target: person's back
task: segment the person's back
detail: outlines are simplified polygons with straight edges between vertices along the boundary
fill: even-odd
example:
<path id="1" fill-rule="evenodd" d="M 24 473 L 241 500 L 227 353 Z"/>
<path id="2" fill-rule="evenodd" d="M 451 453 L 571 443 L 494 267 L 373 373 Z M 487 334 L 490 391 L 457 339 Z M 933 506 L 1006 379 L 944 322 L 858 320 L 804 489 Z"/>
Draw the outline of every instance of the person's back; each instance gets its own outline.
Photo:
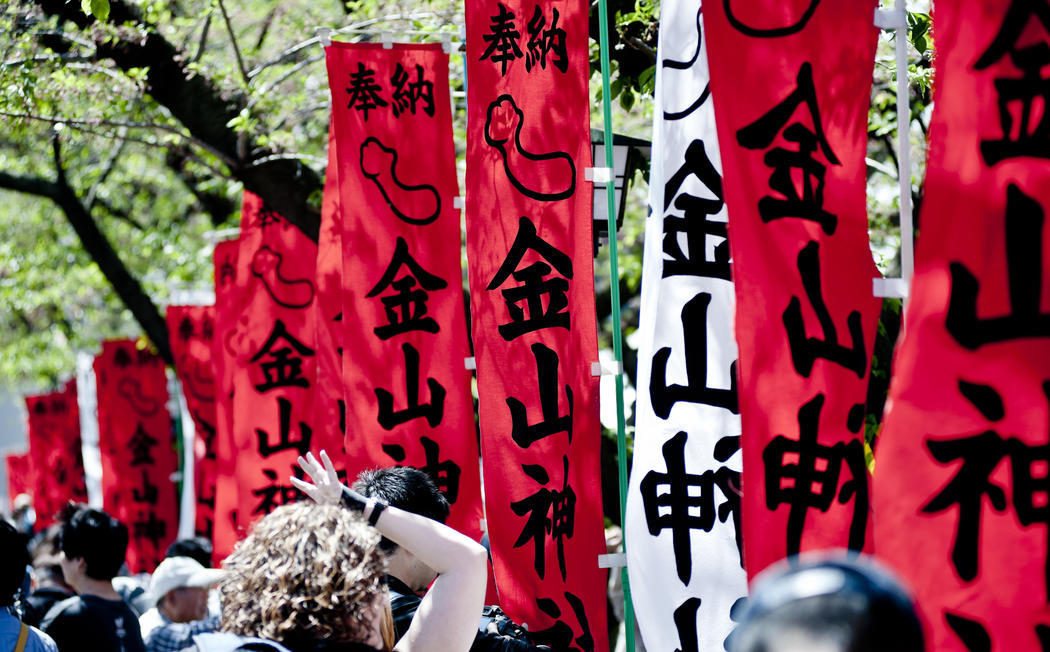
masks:
<path id="1" fill-rule="evenodd" d="M 52 639 L 35 628 L 20 621 L 13 611 L 13 606 L 21 590 L 27 567 L 30 560 L 25 538 L 9 522 L 0 520 L 0 650 L 15 650 L 21 640 L 24 652 L 57 652 L 58 648 Z"/>
<path id="2" fill-rule="evenodd" d="M 144 652 L 137 616 L 113 588 L 112 581 L 124 560 L 128 543 L 128 532 L 126 526 L 102 511 L 82 506 L 72 506 L 63 513 L 60 537 L 61 565 L 66 581 L 79 593 L 53 606 L 41 623 L 41 628 L 54 638 L 62 652 Z"/>

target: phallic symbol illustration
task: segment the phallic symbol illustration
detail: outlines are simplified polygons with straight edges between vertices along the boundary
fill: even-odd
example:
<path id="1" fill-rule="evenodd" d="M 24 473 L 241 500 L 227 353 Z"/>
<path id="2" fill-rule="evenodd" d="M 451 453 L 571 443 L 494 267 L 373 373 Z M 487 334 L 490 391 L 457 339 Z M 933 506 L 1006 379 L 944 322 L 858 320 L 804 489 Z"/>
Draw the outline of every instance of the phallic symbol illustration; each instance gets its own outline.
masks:
<path id="1" fill-rule="evenodd" d="M 312 302 L 315 292 L 313 283 L 308 279 L 287 279 L 281 273 L 282 255 L 265 244 L 254 254 L 251 265 L 251 273 L 262 281 L 267 291 L 277 304 L 287 308 L 304 308 Z"/>
<path id="2" fill-rule="evenodd" d="M 810 0 L 803 11 L 790 6 L 798 3 L 778 3 L 773 11 L 753 12 L 742 19 L 734 11 L 733 6 L 734 0 L 723 0 L 726 16 L 729 22 L 735 29 L 748 36 L 759 38 L 773 38 L 791 35 L 801 31 L 806 25 L 820 4 L 821 0 Z"/>
<path id="3" fill-rule="evenodd" d="M 210 371 L 202 362 L 194 359 L 188 354 L 181 357 L 178 364 L 178 368 L 185 371 L 185 376 L 180 378 L 189 394 L 202 401 L 213 402 L 216 394 L 214 380 Z"/>
<path id="4" fill-rule="evenodd" d="M 683 60 L 665 59 L 661 64 L 663 68 L 674 70 L 690 70 L 698 61 L 703 47 L 702 8 L 699 8 L 696 15 L 696 41 L 694 50 L 689 59 Z M 693 113 L 706 102 L 710 95 L 709 83 L 705 83 L 704 87 L 698 96 L 689 106 L 679 110 L 665 110 L 663 116 L 665 120 L 672 121 L 683 119 Z M 679 85 L 672 80 L 668 87 L 673 88 Z"/>
<path id="5" fill-rule="evenodd" d="M 119 381 L 117 387 L 118 393 L 126 399 L 132 407 L 139 415 L 147 417 L 155 414 L 161 405 L 161 401 L 157 399 L 144 394 L 140 383 L 137 379 L 131 378 L 124 378 Z"/>
<path id="6" fill-rule="evenodd" d="M 433 185 L 427 184 L 412 185 L 404 183 L 398 178 L 396 169 L 399 155 L 395 149 L 386 147 L 376 137 L 369 137 L 362 143 L 360 162 L 362 173 L 377 186 L 389 206 L 396 216 L 407 223 L 415 225 L 426 225 L 436 220 L 440 214 L 441 202 L 437 189 Z"/>
<path id="7" fill-rule="evenodd" d="M 509 94 L 498 96 L 488 107 L 485 128 L 485 141 L 500 153 L 507 176 L 516 189 L 529 198 L 545 201 L 555 201 L 571 197 L 575 191 L 576 171 L 572 158 L 567 152 L 559 151 L 538 154 L 528 151 L 520 140 L 524 121 L 524 113 Z"/>

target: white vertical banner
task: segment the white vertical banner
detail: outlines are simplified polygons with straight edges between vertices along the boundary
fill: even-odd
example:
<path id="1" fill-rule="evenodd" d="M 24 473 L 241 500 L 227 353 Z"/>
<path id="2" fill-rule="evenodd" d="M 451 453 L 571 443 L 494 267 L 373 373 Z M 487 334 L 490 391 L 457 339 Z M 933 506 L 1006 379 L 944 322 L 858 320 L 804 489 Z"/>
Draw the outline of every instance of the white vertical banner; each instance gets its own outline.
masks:
<path id="1" fill-rule="evenodd" d="M 626 510 L 626 551 L 632 595 L 642 639 L 648 652 L 720 652 L 727 649 L 726 641 L 748 590 L 739 541 L 740 470 L 740 425 L 734 376 L 737 351 L 733 331 L 734 300 L 719 157 L 699 1 L 665 0 L 662 5 L 650 187 L 650 213 L 646 226 L 639 334 L 638 392 L 633 464 Z"/>
<path id="2" fill-rule="evenodd" d="M 102 470 L 99 443 L 99 430 L 97 406 L 97 387 L 93 367 L 94 355 L 86 352 L 78 352 L 76 358 L 76 384 L 85 479 L 89 505 L 96 508 L 102 508 L 103 500 L 101 482 Z"/>

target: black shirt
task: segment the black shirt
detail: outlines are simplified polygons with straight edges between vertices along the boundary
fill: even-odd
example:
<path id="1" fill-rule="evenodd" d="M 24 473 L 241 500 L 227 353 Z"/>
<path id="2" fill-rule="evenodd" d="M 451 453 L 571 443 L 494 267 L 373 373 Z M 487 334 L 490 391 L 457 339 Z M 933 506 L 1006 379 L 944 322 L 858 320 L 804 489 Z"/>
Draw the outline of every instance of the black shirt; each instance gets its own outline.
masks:
<path id="1" fill-rule="evenodd" d="M 46 586 L 33 591 L 24 601 L 24 612 L 22 621 L 28 625 L 38 627 L 45 616 L 53 605 L 70 597 L 70 593 L 55 586 Z"/>
<path id="2" fill-rule="evenodd" d="M 109 600 L 93 595 L 82 595 L 69 598 L 53 606 L 41 623 L 41 629 L 52 637 L 62 652 L 145 652 L 136 615 L 123 600 Z"/>

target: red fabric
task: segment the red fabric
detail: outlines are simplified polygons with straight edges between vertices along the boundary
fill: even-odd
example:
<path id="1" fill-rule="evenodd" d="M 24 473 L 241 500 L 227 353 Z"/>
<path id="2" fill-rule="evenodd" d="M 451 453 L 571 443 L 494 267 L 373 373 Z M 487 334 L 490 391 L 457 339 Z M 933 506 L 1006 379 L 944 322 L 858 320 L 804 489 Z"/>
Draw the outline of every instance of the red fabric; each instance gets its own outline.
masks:
<path id="1" fill-rule="evenodd" d="M 245 528 L 280 505 L 298 500 L 303 495 L 290 483 L 290 475 L 303 475 L 296 462 L 298 456 L 323 448 L 338 450 L 341 434 L 315 429 L 311 412 L 316 377 L 315 336 L 316 264 L 317 246 L 287 220 L 264 205 L 259 197 L 245 192 L 233 300 L 238 310 L 234 327 L 225 336 L 224 345 L 230 355 L 232 387 L 232 450 L 236 458 L 235 468 L 219 470 L 236 478 L 238 526 Z"/>
<path id="2" fill-rule="evenodd" d="M 213 560 L 218 563 L 231 553 L 236 543 L 245 533 L 238 525 L 238 493 L 235 472 L 237 461 L 232 438 L 232 379 L 235 362 L 232 351 L 227 347 L 227 338 L 234 334 L 242 309 L 243 292 L 237 292 L 239 240 L 228 240 L 217 243 L 214 251 L 215 325 L 212 344 L 214 375 L 216 382 L 215 450 L 216 456 L 215 498 L 213 532 Z"/>
<path id="3" fill-rule="evenodd" d="M 599 478 L 598 378 L 591 376 L 591 365 L 597 358 L 592 251 L 592 185 L 583 178 L 590 163 L 587 3 L 470 0 L 467 4 L 468 133 L 466 219 L 473 336 L 477 369 L 487 520 L 501 605 L 514 620 L 528 623 L 534 639 L 557 648 L 607 649 L 605 583 L 607 574 L 596 563 L 605 548 Z"/>
<path id="4" fill-rule="evenodd" d="M 168 306 L 166 314 L 170 345 L 175 361 L 175 368 L 186 404 L 194 423 L 195 437 L 193 444 L 194 460 L 195 513 L 195 534 L 211 541 L 214 529 L 216 454 L 216 381 L 213 360 L 214 323 L 215 306 Z"/>
<path id="5" fill-rule="evenodd" d="M 876 450 L 875 499 L 875 541 L 877 554 L 897 569 L 914 588 L 928 627 L 928 649 L 1046 650 L 1050 619 L 1047 546 L 1050 509 L 1047 504 L 1048 434 L 1050 394 L 1050 235 L 1045 216 L 1050 207 L 1050 151 L 1046 138 L 1046 73 L 1039 63 L 1028 73 L 1021 67 L 1050 42 L 1050 15 L 1044 3 L 985 0 L 967 3 L 938 3 L 936 17 L 937 68 L 928 162 L 914 277 L 905 313 L 905 328 L 897 349 L 886 419 Z"/>
<path id="6" fill-rule="evenodd" d="M 178 468 L 171 417 L 167 409 L 168 393 L 163 360 L 146 350 L 138 348 L 134 340 L 113 340 L 103 342 L 102 351 L 94 360 L 97 389 L 102 477 L 103 509 L 128 526 L 130 537 L 126 560 L 130 573 L 151 572 L 164 557 L 165 549 L 176 539 L 178 524 L 175 484 L 170 477 Z"/>
<path id="7" fill-rule="evenodd" d="M 33 494 L 32 472 L 29 453 L 18 454 L 10 453 L 5 456 L 8 487 L 9 509 L 13 514 L 15 508 L 14 501 L 19 494 Z"/>
<path id="8" fill-rule="evenodd" d="M 469 355 L 462 288 L 459 213 L 452 204 L 458 194 L 448 86 L 448 58 L 437 44 L 392 46 L 337 43 L 326 49 L 333 100 L 332 126 L 340 205 L 355 208 L 341 213 L 343 300 L 343 322 L 344 360 L 347 402 L 346 466 L 352 480 L 361 470 L 375 466 L 410 465 L 428 472 L 453 505 L 448 524 L 475 538 L 480 538 L 481 508 L 479 458 L 474 425 L 469 373 L 463 362 Z"/>
<path id="9" fill-rule="evenodd" d="M 315 403 L 312 411 L 318 431 L 346 433 L 346 404 L 342 371 L 343 335 L 342 323 L 343 315 L 341 218 L 339 199 L 338 170 L 334 140 L 331 125 L 329 131 L 329 151 L 321 213 L 321 228 L 319 236 L 316 276 L 317 287 L 315 348 L 317 361 L 317 381 L 313 399 Z M 344 463 L 343 446 L 329 453 L 341 470 Z"/>
<path id="10" fill-rule="evenodd" d="M 735 323 L 739 352 L 737 389 L 742 422 L 743 474 L 742 518 L 745 564 L 750 578 L 775 561 L 795 552 L 829 547 L 870 549 L 868 477 L 862 443 L 866 390 L 880 302 L 872 296 L 872 278 L 878 275 L 869 253 L 865 196 L 867 117 L 877 31 L 872 23 L 876 0 L 845 2 L 802 0 L 730 0 L 705 4 L 704 15 L 711 81 L 721 155 L 737 303 Z"/>
<path id="11" fill-rule="evenodd" d="M 36 528 L 44 528 L 54 522 L 54 516 L 68 501 L 87 502 L 87 497 L 83 463 L 79 416 L 75 381 L 70 380 L 62 391 L 43 395 L 26 397 L 33 502 L 37 518 Z"/>

